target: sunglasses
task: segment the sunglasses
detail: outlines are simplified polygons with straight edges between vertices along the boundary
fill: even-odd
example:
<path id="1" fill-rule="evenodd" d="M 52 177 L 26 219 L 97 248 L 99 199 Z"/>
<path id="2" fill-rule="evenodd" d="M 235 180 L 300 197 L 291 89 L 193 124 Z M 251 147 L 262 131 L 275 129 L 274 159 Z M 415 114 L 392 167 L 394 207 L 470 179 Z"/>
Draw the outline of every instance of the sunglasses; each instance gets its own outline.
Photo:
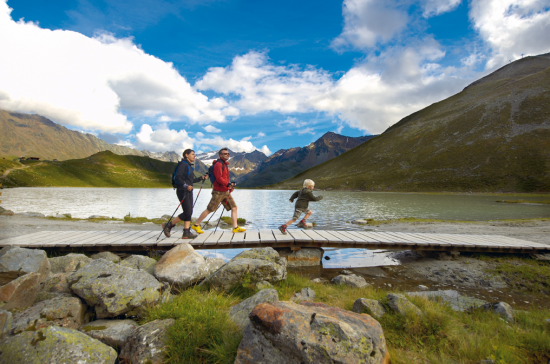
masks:
<path id="1" fill-rule="evenodd" d="M 230 155 L 230 153 L 220 153 L 223 155 Z"/>

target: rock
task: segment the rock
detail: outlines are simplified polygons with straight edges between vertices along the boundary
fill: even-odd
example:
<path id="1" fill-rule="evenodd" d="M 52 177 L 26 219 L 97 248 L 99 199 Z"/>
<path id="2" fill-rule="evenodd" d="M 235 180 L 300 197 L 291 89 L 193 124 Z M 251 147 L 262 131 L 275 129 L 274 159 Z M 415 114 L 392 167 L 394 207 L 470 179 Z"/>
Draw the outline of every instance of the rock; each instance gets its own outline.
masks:
<path id="1" fill-rule="evenodd" d="M 62 293 L 72 293 L 69 283 L 68 278 L 73 273 L 57 273 L 55 274 L 51 274 L 45 282 L 43 286 L 43 291 L 57 294 Z"/>
<path id="2" fill-rule="evenodd" d="M 368 221 L 375 221 L 372 219 L 357 219 L 350 222 L 353 224 L 362 225 L 366 225 L 370 222 Z"/>
<path id="3" fill-rule="evenodd" d="M 92 215 L 87 218 L 89 219 L 110 219 L 110 217 L 109 216 L 99 215 Z"/>
<path id="4" fill-rule="evenodd" d="M 42 283 L 46 280 L 50 272 L 50 264 L 47 258 L 46 252 L 42 250 L 19 248 L 21 247 L 12 246 L 8 247 L 5 247 L 0 250 L 0 285 L 4 285 L 19 277 L 32 272 L 40 275 L 39 282 Z"/>
<path id="5" fill-rule="evenodd" d="M 31 331 L 25 332 L 13 337 L 8 337 L 0 342 L 0 353 L 2 353 L 1 363 L 51 364 L 60 363 L 68 363 L 111 364 L 115 363 L 117 356 L 116 350 L 78 331 L 66 328 L 52 326 L 35 331 Z"/>
<path id="6" fill-rule="evenodd" d="M 39 282 L 40 276 L 39 274 L 32 273 L 28 273 L 0 287 L 0 308 L 5 310 L 22 309 L 32 305 L 35 300 L 37 295 L 42 288 Z"/>
<path id="7" fill-rule="evenodd" d="M 79 330 L 87 335 L 96 339 L 114 348 L 122 348 L 129 336 L 133 334 L 138 325 L 135 321 L 127 319 L 128 320 L 99 320 L 91 322 L 81 326 Z"/>
<path id="8" fill-rule="evenodd" d="M 135 315 L 143 314 L 146 307 L 159 301 L 164 286 L 148 273 L 130 268 L 123 267 L 103 259 L 98 259 L 75 272 L 68 278 L 72 291 L 82 298 L 91 306 L 95 308 L 97 318 L 115 317 L 122 314 Z"/>
<path id="9" fill-rule="evenodd" d="M 154 271 L 155 277 L 161 281 L 170 283 L 181 288 L 186 288 L 194 284 L 203 280 L 208 275 L 208 268 L 205 259 L 198 253 L 194 249 L 190 244 L 180 244 L 165 253 L 155 266 Z"/>
<path id="10" fill-rule="evenodd" d="M 256 282 L 255 289 L 258 290 L 262 290 L 266 289 L 273 288 L 273 285 L 270 283 L 266 281 L 261 281 L 257 283 Z"/>
<path id="11" fill-rule="evenodd" d="M 321 265 L 324 250 L 320 248 L 303 248 L 297 251 L 293 251 L 289 248 L 278 248 L 277 251 L 281 257 L 286 257 L 289 267 L 316 266 Z"/>
<path id="12" fill-rule="evenodd" d="M 58 213 L 54 213 L 53 215 L 52 213 L 52 217 L 57 218 L 65 218 L 67 217 L 63 214 Z"/>
<path id="13" fill-rule="evenodd" d="M 11 312 L 0 309 L 0 339 L 11 330 L 12 325 L 13 317 Z"/>
<path id="14" fill-rule="evenodd" d="M 440 260 L 450 260 L 458 258 L 460 254 L 460 252 L 456 251 L 434 251 L 420 250 L 415 251 L 422 257 L 424 258 L 428 258 Z"/>
<path id="15" fill-rule="evenodd" d="M 324 278 L 319 277 L 317 278 L 311 279 L 311 282 L 321 284 L 326 284 L 330 282 L 328 280 Z"/>
<path id="16" fill-rule="evenodd" d="M 278 292 L 274 289 L 265 289 L 258 292 L 254 295 L 236 305 L 231 307 L 229 311 L 229 315 L 232 320 L 240 326 L 243 330 L 250 321 L 249 315 L 256 306 L 261 303 L 271 302 L 275 302 L 279 301 Z"/>
<path id="17" fill-rule="evenodd" d="M 299 302 L 297 303 L 304 301 L 314 301 L 315 297 L 315 291 L 308 287 L 302 289 L 299 293 L 295 293 L 293 297 L 291 299 L 292 302 Z"/>
<path id="18" fill-rule="evenodd" d="M 546 319 L 545 321 L 546 323 L 550 323 L 550 319 Z"/>
<path id="19" fill-rule="evenodd" d="M 473 307 L 478 307 L 488 302 L 477 298 L 465 296 L 454 290 L 439 290 L 437 291 L 409 292 L 406 293 L 406 295 L 411 296 L 419 296 L 427 298 L 434 298 L 439 299 L 443 302 L 449 304 L 453 310 L 458 311 L 462 311 L 467 310 Z"/>
<path id="20" fill-rule="evenodd" d="M 215 272 L 225 264 L 225 262 L 222 258 L 205 257 L 206 263 L 208 270 L 208 275 L 209 275 Z"/>
<path id="21" fill-rule="evenodd" d="M 62 293 L 52 292 L 42 291 L 40 292 L 39 292 L 35 299 L 34 304 L 45 301 L 55 298 L 62 297 L 78 297 L 70 293 Z"/>
<path id="22" fill-rule="evenodd" d="M 377 318 L 381 318 L 386 312 L 384 307 L 379 301 L 370 299 L 358 298 L 354 303 L 352 311 L 358 313 L 366 313 L 372 316 Z"/>
<path id="23" fill-rule="evenodd" d="M 286 268 L 287 264 L 286 259 L 282 258 L 273 248 L 254 248 L 240 253 L 210 276 L 200 284 L 227 291 L 233 287 L 239 285 L 246 284 L 254 287 L 258 283 L 262 281 L 273 283 L 286 279 Z"/>
<path id="24" fill-rule="evenodd" d="M 152 275 L 153 275 L 155 266 L 157 262 L 155 259 L 148 257 L 140 255 L 132 255 L 120 262 L 120 265 L 123 266 L 135 269 L 142 270 Z"/>
<path id="25" fill-rule="evenodd" d="M 87 307 L 78 297 L 57 297 L 49 300 L 40 302 L 25 310 L 15 314 L 13 318 L 12 331 L 13 334 L 18 334 L 24 331 L 35 331 L 42 328 L 50 326 L 58 326 L 77 329 L 84 323 L 89 321 L 89 314 L 87 311 Z"/>
<path id="26" fill-rule="evenodd" d="M 361 288 L 366 286 L 369 285 L 363 277 L 358 276 L 354 274 L 350 275 L 340 275 L 335 277 L 330 281 L 334 284 L 342 285 L 346 285 L 353 288 Z"/>
<path id="27" fill-rule="evenodd" d="M 14 214 L 14 212 L 10 210 L 5 209 L 1 207 L 0 208 L 0 215 L 11 216 L 15 215 Z"/>
<path id="28" fill-rule="evenodd" d="M 164 360 L 164 351 L 166 336 L 166 332 L 169 327 L 175 323 L 175 319 L 166 319 L 164 320 L 155 320 L 137 328 L 126 341 L 120 353 L 120 359 L 125 360 L 130 363 L 135 364 L 139 363 L 148 364 L 161 364 Z"/>
<path id="29" fill-rule="evenodd" d="M 113 263 L 119 263 L 121 260 L 121 258 L 117 255 L 113 253 L 106 251 L 105 252 L 101 252 L 93 255 L 92 254 L 91 259 L 95 260 L 99 259 L 103 259 L 109 261 Z"/>
<path id="30" fill-rule="evenodd" d="M 246 326 L 243 337 L 238 349 L 235 364 L 248 363 L 389 363 L 389 356 L 382 327 L 376 320 L 367 315 L 362 315 L 320 303 L 312 303 L 306 302 L 301 305 L 289 302 L 261 303 L 254 308 L 250 315 L 251 323 Z"/>
<path id="31" fill-rule="evenodd" d="M 172 216 L 166 214 L 164 215 L 159 219 L 161 219 L 168 220 L 172 218 Z"/>
<path id="32" fill-rule="evenodd" d="M 51 273 L 63 273 L 72 272 L 77 270 L 89 263 L 93 260 L 82 254 L 78 254 L 70 253 L 69 255 L 51 258 L 48 259 L 51 267 Z"/>
<path id="33" fill-rule="evenodd" d="M 409 313 L 419 315 L 423 315 L 423 312 L 416 306 L 412 303 L 404 296 L 400 294 L 391 294 L 391 293 L 386 296 L 388 303 L 392 310 L 401 315 L 405 315 Z"/>
<path id="34" fill-rule="evenodd" d="M 348 270 L 342 270 L 340 273 L 343 275 L 354 275 L 354 273 L 352 271 Z"/>
<path id="35" fill-rule="evenodd" d="M 488 303 L 481 306 L 479 307 L 487 311 L 492 311 L 504 318 L 509 322 L 513 322 L 514 320 L 514 311 L 510 305 L 505 302 L 497 302 L 493 303 Z"/>
<path id="36" fill-rule="evenodd" d="M 427 291 L 429 288 L 427 286 L 423 285 L 419 285 L 417 286 L 418 288 L 419 289 L 423 291 Z"/>
<path id="37" fill-rule="evenodd" d="M 20 214 L 18 214 L 28 217 L 45 217 L 45 214 L 44 214 L 37 212 L 24 212 Z"/>

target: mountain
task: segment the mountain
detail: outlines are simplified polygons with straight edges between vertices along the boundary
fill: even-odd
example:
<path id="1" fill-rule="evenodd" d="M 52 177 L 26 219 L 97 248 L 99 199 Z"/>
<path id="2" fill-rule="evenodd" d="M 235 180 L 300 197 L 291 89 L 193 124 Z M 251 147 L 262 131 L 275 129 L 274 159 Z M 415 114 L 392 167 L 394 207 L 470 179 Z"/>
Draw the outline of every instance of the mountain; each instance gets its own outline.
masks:
<path id="1" fill-rule="evenodd" d="M 549 192 L 550 186 L 550 54 L 521 58 L 503 67 L 466 87 L 462 92 L 407 116 L 377 137 L 331 160 L 310 169 L 276 186 L 278 188 L 297 188 L 305 177 L 315 180 L 317 188 L 352 189 L 383 191 L 410 191 Z"/>
<path id="2" fill-rule="evenodd" d="M 228 150 L 230 157 L 229 161 L 230 179 L 238 181 L 258 167 L 261 162 L 267 158 L 265 154 L 256 150 L 250 153 L 242 152 L 235 152 Z M 196 162 L 199 160 L 207 166 L 211 165 L 213 160 L 218 159 L 218 151 L 208 151 L 208 152 L 197 154 Z"/>
<path id="3" fill-rule="evenodd" d="M 239 184 L 240 187 L 255 187 L 273 184 L 284 180 L 312 167 L 329 160 L 375 137 L 376 136 L 348 137 L 331 132 L 327 132 L 319 139 L 303 148 L 297 147 L 289 149 L 283 149 L 278 151 L 262 161 L 255 170 L 245 176 Z"/>

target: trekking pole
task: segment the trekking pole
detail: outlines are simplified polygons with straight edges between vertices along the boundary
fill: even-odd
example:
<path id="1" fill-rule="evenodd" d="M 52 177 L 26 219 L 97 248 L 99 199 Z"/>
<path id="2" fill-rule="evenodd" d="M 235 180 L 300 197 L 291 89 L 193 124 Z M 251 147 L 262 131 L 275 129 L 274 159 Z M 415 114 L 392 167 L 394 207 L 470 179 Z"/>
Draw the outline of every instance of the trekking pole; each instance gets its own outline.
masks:
<path id="1" fill-rule="evenodd" d="M 186 196 L 185 192 L 183 198 L 180 202 L 180 203 L 168 221 L 167 224 L 171 222 L 173 218 L 173 217 L 179 208 L 182 204 L 186 197 Z M 159 235 L 156 240 L 158 241 L 158 240 L 162 234 L 164 229 L 163 229 Z"/>
<path id="2" fill-rule="evenodd" d="M 194 205 L 193 203 L 193 208 L 194 208 L 200 194 L 202 190 L 202 189 L 205 179 L 202 180 L 204 181 L 202 181 L 200 189 L 195 200 Z"/>
<path id="3" fill-rule="evenodd" d="M 222 217 L 225 210 L 225 206 L 223 209 L 222 207 L 222 212 L 219 219 L 215 229 L 215 233 L 216 232 Z M 232 191 L 229 191 L 228 197 L 226 199 L 226 203 L 223 204 L 226 205 L 229 203 L 229 200 L 228 200 L 230 196 Z M 223 203 L 223 200 L 222 201 Z M 220 204 L 221 206 L 221 203 Z"/>

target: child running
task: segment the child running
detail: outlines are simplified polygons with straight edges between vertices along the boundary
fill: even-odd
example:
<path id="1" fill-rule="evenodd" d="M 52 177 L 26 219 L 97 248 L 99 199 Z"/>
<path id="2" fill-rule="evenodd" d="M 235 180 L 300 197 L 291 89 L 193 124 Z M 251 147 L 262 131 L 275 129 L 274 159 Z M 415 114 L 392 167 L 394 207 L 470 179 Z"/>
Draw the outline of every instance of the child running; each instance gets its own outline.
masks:
<path id="1" fill-rule="evenodd" d="M 313 195 L 313 191 L 315 184 L 313 180 L 307 179 L 303 182 L 303 187 L 300 191 L 296 191 L 291 197 L 289 201 L 292 202 L 296 199 L 295 209 L 293 217 L 287 223 L 280 226 L 279 229 L 283 234 L 287 234 L 287 227 L 292 224 L 304 213 L 306 214 L 302 220 L 296 225 L 299 227 L 306 227 L 306 220 L 312 215 L 312 211 L 307 209 L 310 201 L 319 201 L 324 197 L 320 195 L 316 197 Z"/>

